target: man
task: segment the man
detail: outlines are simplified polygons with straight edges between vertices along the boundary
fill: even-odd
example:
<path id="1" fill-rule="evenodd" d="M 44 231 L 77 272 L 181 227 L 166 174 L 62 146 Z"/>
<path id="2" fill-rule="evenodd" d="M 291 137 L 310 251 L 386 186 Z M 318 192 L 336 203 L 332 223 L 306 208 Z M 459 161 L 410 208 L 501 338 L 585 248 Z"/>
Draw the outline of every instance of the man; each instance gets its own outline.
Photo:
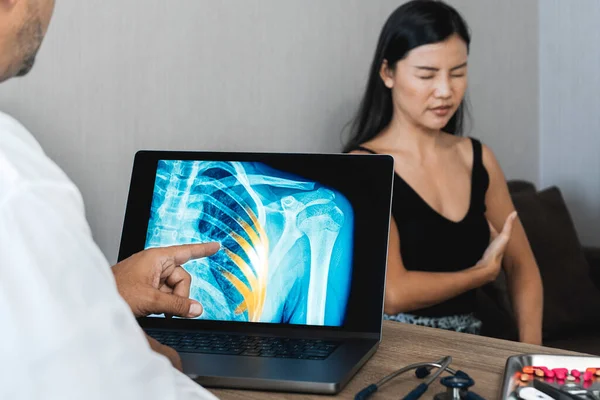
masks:
<path id="1" fill-rule="evenodd" d="M 214 399 L 212 395 L 172 366 L 180 368 L 180 359 L 175 351 L 145 336 L 133 317 L 157 312 L 195 318 L 202 313 L 202 305 L 189 299 L 190 276 L 180 266 L 189 259 L 212 255 L 220 249 L 216 243 L 181 246 L 143 251 L 111 268 L 92 238 L 79 191 L 61 170 L 44 153 L 33 137 L 14 119 L 0 113 L 0 399 Z M 0 0 L 0 81 L 26 74 L 32 67 L 38 50 L 48 27 L 55 0 Z"/>

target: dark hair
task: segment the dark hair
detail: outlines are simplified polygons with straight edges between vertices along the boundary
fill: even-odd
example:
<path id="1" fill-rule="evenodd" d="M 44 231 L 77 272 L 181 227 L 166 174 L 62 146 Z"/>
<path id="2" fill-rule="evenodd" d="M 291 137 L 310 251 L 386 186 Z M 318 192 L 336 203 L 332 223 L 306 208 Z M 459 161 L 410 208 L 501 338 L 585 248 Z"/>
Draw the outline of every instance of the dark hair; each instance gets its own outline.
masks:
<path id="1" fill-rule="evenodd" d="M 394 68 L 397 62 L 405 57 L 410 50 L 420 46 L 444 41 L 453 34 L 457 34 L 466 42 L 468 51 L 470 43 L 470 36 L 469 29 L 465 21 L 455 9 L 439 0 L 412 0 L 397 8 L 389 17 L 382 29 L 370 70 L 369 77 L 364 95 L 355 118 L 351 123 L 350 139 L 344 148 L 344 152 L 349 152 L 378 135 L 391 121 L 393 113 L 393 103 L 390 89 L 385 86 L 379 74 L 382 63 L 386 60 L 390 68 Z M 450 134 L 461 135 L 463 130 L 466 102 L 464 98 L 456 112 L 443 129 Z"/>

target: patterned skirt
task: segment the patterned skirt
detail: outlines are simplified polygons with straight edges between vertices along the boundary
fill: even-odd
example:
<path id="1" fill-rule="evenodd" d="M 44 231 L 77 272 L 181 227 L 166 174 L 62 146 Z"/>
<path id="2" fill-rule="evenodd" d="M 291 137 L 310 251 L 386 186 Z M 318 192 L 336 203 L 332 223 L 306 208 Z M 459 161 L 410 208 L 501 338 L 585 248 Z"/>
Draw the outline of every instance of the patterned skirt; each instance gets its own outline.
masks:
<path id="1" fill-rule="evenodd" d="M 403 313 L 398 313 L 400 314 L 392 315 L 384 314 L 384 319 L 389 320 L 417 325 L 454 331 L 459 332 L 474 334 L 478 335 L 481 332 L 482 322 L 473 315 L 472 314 L 462 315 L 455 315 L 439 317 L 426 317 Z"/>

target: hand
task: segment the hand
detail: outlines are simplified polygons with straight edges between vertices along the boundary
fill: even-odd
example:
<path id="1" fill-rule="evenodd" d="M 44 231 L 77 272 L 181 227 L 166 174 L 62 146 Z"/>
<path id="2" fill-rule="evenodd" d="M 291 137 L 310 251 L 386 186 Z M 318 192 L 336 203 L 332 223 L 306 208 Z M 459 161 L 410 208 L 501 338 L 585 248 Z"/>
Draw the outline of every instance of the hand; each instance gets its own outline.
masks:
<path id="1" fill-rule="evenodd" d="M 484 278 L 486 283 L 494 281 L 499 274 L 502 264 L 503 256 L 511 236 L 513 224 L 517 215 L 516 210 L 507 217 L 501 232 L 499 234 L 489 221 L 488 222 L 491 234 L 491 240 L 490 244 L 484 253 L 481 259 L 474 268 L 484 272 L 485 273 Z"/>
<path id="2" fill-rule="evenodd" d="M 118 291 L 128 304 L 136 317 L 154 314 L 176 315 L 182 317 L 194 318 L 202 314 L 202 306 L 196 301 L 189 299 L 191 277 L 180 265 L 190 260 L 210 256 L 216 253 L 220 248 L 219 243 L 207 243 L 205 244 L 195 244 L 148 249 L 135 254 L 112 267 L 112 270 L 116 280 Z"/>
<path id="3" fill-rule="evenodd" d="M 155 339 L 147 335 L 146 336 L 148 341 L 153 351 L 154 351 L 167 357 L 173 366 L 180 371 L 184 372 L 183 371 L 181 359 L 177 351 L 170 347 L 162 344 Z"/>

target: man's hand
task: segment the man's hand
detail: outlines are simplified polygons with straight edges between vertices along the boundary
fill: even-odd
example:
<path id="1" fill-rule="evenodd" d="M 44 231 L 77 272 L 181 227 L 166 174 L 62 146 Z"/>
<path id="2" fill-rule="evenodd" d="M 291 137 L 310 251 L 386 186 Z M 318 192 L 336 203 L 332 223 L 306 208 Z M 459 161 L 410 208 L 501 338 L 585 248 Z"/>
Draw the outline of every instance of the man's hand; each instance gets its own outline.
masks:
<path id="1" fill-rule="evenodd" d="M 153 351 L 158 353 L 167 357 L 173 366 L 175 368 L 183 372 L 181 359 L 177 351 L 170 347 L 162 344 L 155 339 L 147 335 L 146 336 L 148 341 Z"/>
<path id="2" fill-rule="evenodd" d="M 220 248 L 219 243 L 206 243 L 147 249 L 135 254 L 112 267 L 119 293 L 129 305 L 136 317 L 145 316 L 151 314 L 161 314 L 192 318 L 201 315 L 203 310 L 201 304 L 189 298 L 191 277 L 180 265 L 190 260 L 210 256 L 216 253 Z"/>

